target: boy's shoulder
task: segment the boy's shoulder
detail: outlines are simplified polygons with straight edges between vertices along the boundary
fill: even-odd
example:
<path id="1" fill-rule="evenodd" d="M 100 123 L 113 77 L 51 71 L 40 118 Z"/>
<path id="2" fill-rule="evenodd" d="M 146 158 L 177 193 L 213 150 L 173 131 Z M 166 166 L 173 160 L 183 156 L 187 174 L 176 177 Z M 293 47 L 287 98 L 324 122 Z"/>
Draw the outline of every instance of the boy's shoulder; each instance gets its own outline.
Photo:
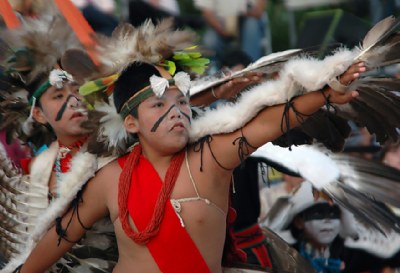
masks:
<path id="1" fill-rule="evenodd" d="M 119 178 L 119 175 L 122 170 L 122 168 L 119 162 L 119 158 L 115 158 L 108 161 L 104 166 L 99 169 L 98 173 L 102 175 L 102 176 L 107 175 L 114 176 L 118 175 Z"/>

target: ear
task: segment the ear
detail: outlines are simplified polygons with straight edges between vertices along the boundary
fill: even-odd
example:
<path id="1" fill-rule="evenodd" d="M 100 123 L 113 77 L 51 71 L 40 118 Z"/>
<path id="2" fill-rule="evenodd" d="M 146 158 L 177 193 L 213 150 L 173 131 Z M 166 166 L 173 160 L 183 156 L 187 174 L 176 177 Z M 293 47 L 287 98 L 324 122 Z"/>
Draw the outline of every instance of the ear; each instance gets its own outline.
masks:
<path id="1" fill-rule="evenodd" d="M 124 126 L 128 132 L 133 133 L 138 133 L 139 131 L 139 124 L 137 118 L 133 117 L 132 115 L 128 115 L 124 120 Z"/>
<path id="2" fill-rule="evenodd" d="M 42 110 L 40 107 L 35 106 L 33 110 L 32 115 L 34 120 L 39 123 L 44 124 L 48 123 L 47 120 L 47 119 Z"/>

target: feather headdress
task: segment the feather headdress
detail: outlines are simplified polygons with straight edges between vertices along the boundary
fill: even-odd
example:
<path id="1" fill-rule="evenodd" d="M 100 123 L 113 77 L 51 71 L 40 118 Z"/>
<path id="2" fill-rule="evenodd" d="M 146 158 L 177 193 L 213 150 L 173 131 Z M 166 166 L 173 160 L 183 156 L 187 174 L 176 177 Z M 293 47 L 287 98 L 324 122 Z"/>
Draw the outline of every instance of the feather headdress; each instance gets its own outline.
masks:
<path id="1" fill-rule="evenodd" d="M 59 67 L 60 60 L 64 52 L 69 48 L 81 48 L 80 44 L 66 21 L 61 15 L 56 13 L 52 6 L 38 18 L 32 19 L 25 19 L 18 29 L 11 30 L 1 29 L 0 48 L 0 55 L 2 80 L 0 101 L 1 105 L 0 116 L 1 123 L 0 128 L 7 131 L 8 139 L 16 137 L 22 140 L 31 142 L 37 148 L 44 144 L 48 144 L 56 138 L 51 129 L 46 126 L 34 122 L 31 116 L 31 107 L 27 99 L 38 96 L 53 84 L 58 84 L 49 79 L 50 73 L 55 67 Z M 15 94 L 23 89 L 29 95 L 23 99 Z M 49 85 L 43 85 L 48 81 Z"/>
<path id="2" fill-rule="evenodd" d="M 127 23 L 120 24 L 113 32 L 111 37 L 96 35 L 97 44 L 95 49 L 99 59 L 100 64 L 96 67 L 85 52 L 74 50 L 68 51 L 62 61 L 62 67 L 76 77 L 81 78 L 83 82 L 122 73 L 125 69 L 133 63 L 144 63 L 161 66 L 170 72 L 171 76 L 175 74 L 176 65 L 182 66 L 183 68 L 196 73 L 204 71 L 209 60 L 201 57 L 194 44 L 196 41 L 196 34 L 188 30 L 179 30 L 173 29 L 173 19 L 165 19 L 154 25 L 151 20 L 147 20 L 140 27 L 135 27 Z"/>
<path id="3" fill-rule="evenodd" d="M 173 84 L 186 94 L 190 86 L 190 78 L 188 74 L 181 72 L 175 74 L 178 67 L 190 73 L 203 73 L 209 60 L 204 58 L 194 45 L 196 41 L 196 36 L 194 32 L 187 30 L 177 30 L 173 28 L 173 23 L 172 19 L 165 19 L 154 25 L 150 19 L 137 28 L 129 24 L 122 24 L 115 29 L 111 37 L 97 36 L 96 53 L 99 59 L 100 65 L 96 67 L 86 53 L 80 50 L 68 50 L 62 60 L 62 66 L 76 78 L 85 83 L 80 89 L 80 93 L 85 96 L 86 100 L 94 107 L 94 111 L 89 115 L 90 121 L 83 124 L 84 128 L 89 128 L 95 131 L 92 135 L 95 139 L 87 143 L 97 143 L 89 146 L 89 151 L 98 154 L 120 154 L 129 144 L 131 138 L 126 132 L 116 133 L 106 128 L 121 128 L 118 130 L 124 130 L 121 117 L 127 110 L 121 112 L 122 104 L 120 105 L 121 98 L 117 103 L 117 111 L 114 105 L 114 100 L 110 100 L 110 96 L 114 89 L 117 81 L 121 82 L 121 75 L 133 66 L 146 66 L 146 69 L 137 69 L 141 72 L 145 71 L 150 75 L 144 75 L 129 83 L 130 89 L 138 91 L 147 86 L 151 87 L 147 93 L 161 95 L 169 85 Z M 163 79 L 155 67 L 160 67 L 171 75 L 171 79 Z M 121 96 L 127 100 L 133 95 L 125 94 Z"/>

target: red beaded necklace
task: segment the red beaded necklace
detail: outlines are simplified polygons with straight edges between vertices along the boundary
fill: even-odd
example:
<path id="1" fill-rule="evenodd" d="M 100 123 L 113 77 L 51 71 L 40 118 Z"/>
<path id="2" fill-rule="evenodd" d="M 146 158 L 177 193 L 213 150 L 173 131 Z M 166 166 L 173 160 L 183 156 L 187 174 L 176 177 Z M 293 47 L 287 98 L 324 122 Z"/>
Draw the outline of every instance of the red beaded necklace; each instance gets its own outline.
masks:
<path id="1" fill-rule="evenodd" d="M 69 171 L 72 158 L 71 151 L 73 151 L 73 149 L 79 150 L 86 141 L 87 137 L 83 139 L 79 140 L 70 145 L 65 145 L 63 144 L 58 141 L 59 147 L 59 149 L 57 157 L 54 166 L 54 170 L 56 173 L 56 175 L 60 173 L 65 173 Z"/>

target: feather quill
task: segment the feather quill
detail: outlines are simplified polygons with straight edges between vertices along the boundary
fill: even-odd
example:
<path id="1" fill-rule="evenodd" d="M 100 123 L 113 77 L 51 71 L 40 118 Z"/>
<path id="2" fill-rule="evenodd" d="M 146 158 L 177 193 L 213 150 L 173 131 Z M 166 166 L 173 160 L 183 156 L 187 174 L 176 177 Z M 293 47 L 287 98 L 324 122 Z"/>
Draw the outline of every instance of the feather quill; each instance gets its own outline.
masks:
<path id="1" fill-rule="evenodd" d="M 390 16 L 378 22 L 373 28 L 369 30 L 365 36 L 359 49 L 360 51 L 355 60 L 362 60 L 366 59 L 364 56 L 366 53 L 383 41 L 397 29 L 400 25 L 400 21 L 392 16 Z"/>

